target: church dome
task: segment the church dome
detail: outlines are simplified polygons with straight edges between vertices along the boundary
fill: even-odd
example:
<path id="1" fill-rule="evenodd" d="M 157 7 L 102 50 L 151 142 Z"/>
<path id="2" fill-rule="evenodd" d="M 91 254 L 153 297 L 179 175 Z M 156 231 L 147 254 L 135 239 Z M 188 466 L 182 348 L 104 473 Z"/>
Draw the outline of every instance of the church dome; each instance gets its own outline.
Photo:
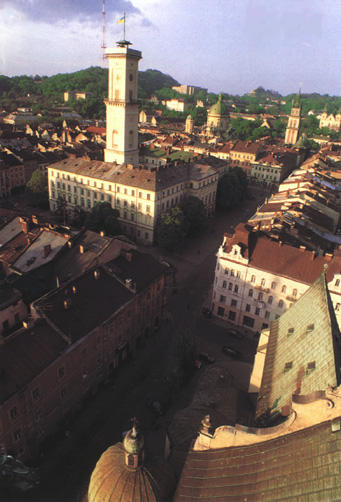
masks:
<path id="1" fill-rule="evenodd" d="M 227 115 L 227 108 L 225 104 L 223 103 L 222 99 L 222 95 L 220 94 L 217 102 L 213 105 L 211 107 L 208 113 L 214 115 Z"/>
<path id="2" fill-rule="evenodd" d="M 151 463 L 146 462 L 144 458 L 144 439 L 142 433 L 138 430 L 136 420 L 132 428 L 126 434 L 122 443 L 117 443 L 106 450 L 99 459 L 92 473 L 88 490 L 88 502 L 166 502 L 174 489 L 174 480 L 171 474 L 164 464 L 163 459 L 156 459 Z"/>
<path id="3" fill-rule="evenodd" d="M 159 495 L 159 487 L 153 476 L 146 466 L 142 465 L 136 469 L 130 469 L 125 462 L 125 451 L 122 444 L 118 443 L 108 448 L 99 459 L 91 476 L 88 492 L 88 502 L 158 502 L 162 500 Z"/>

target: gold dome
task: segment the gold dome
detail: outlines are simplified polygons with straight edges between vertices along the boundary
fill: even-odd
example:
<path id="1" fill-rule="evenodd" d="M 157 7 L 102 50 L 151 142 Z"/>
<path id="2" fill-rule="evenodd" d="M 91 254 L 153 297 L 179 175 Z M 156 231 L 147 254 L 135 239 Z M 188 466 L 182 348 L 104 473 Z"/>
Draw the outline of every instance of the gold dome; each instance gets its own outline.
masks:
<path id="1" fill-rule="evenodd" d="M 144 464 L 140 465 L 137 469 L 130 469 L 125 462 L 125 452 L 122 443 L 117 443 L 106 450 L 99 459 L 91 476 L 88 492 L 88 502 L 95 502 L 160 502 L 159 488 L 155 479 Z"/>

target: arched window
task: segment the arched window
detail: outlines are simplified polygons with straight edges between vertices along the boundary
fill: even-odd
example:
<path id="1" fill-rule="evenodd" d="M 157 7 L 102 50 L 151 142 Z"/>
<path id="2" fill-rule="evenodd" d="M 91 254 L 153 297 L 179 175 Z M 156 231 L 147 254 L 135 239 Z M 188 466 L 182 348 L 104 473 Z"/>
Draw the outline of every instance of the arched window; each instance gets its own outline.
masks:
<path id="1" fill-rule="evenodd" d="M 286 293 L 286 286 L 284 286 L 286 285 L 282 286 L 281 292 L 284 293 Z"/>
<path id="2" fill-rule="evenodd" d="M 248 295 L 249 297 L 253 297 L 253 289 L 250 289 Z"/>
<path id="3" fill-rule="evenodd" d="M 263 277 L 261 281 L 261 286 L 264 287 L 265 285 L 265 280 Z"/>
<path id="4" fill-rule="evenodd" d="M 256 279 L 256 276 L 254 275 L 252 275 L 251 279 L 251 283 L 254 283 Z"/>
<path id="5" fill-rule="evenodd" d="M 283 300 L 280 300 L 278 304 L 279 307 L 282 308 L 283 308 L 284 303 Z"/>
<path id="6" fill-rule="evenodd" d="M 297 289 L 293 289 L 293 294 L 292 292 L 293 297 L 296 297 L 297 295 Z"/>
<path id="7" fill-rule="evenodd" d="M 273 300 L 273 296 L 269 296 L 268 301 L 269 304 L 272 304 Z"/>

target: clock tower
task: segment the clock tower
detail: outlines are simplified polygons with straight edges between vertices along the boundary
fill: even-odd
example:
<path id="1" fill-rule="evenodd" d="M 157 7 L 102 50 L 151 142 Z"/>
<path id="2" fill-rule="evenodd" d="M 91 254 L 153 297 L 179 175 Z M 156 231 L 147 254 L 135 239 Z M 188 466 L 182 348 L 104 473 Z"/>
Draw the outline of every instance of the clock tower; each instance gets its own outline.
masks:
<path id="1" fill-rule="evenodd" d="M 116 162 L 120 164 L 126 163 L 138 165 L 138 105 L 137 101 L 138 81 L 138 63 L 141 58 L 141 52 L 130 48 L 131 43 L 125 40 L 118 42 L 116 47 L 106 49 L 105 55 L 108 59 L 108 97 L 105 101 L 106 109 L 106 148 L 104 152 L 104 158 L 105 162 Z"/>
<path id="2" fill-rule="evenodd" d="M 301 116 L 301 110 L 300 91 L 294 100 L 293 99 L 291 113 L 288 120 L 288 124 L 286 129 L 285 140 L 285 144 L 295 145 L 298 139 Z"/>

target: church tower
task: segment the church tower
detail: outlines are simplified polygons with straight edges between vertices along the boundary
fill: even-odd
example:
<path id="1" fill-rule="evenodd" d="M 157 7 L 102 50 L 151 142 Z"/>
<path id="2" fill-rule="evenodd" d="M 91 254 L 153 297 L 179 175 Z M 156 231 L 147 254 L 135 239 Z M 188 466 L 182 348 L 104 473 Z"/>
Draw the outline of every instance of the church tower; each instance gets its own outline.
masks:
<path id="1" fill-rule="evenodd" d="M 138 165 L 138 106 L 137 102 L 138 80 L 138 63 L 141 58 L 141 52 L 133 49 L 129 48 L 130 42 L 124 40 L 117 43 L 116 47 L 106 49 L 105 55 L 108 59 L 109 66 L 108 71 L 108 97 L 105 101 L 106 109 L 106 148 L 104 154 L 104 158 L 105 162 L 129 163 L 134 165 Z"/>
<path id="2" fill-rule="evenodd" d="M 286 129 L 285 140 L 285 144 L 290 144 L 294 145 L 298 140 L 299 130 L 301 118 L 301 112 L 300 91 L 294 101 L 293 99 L 291 113 L 289 117 L 288 124 Z"/>

